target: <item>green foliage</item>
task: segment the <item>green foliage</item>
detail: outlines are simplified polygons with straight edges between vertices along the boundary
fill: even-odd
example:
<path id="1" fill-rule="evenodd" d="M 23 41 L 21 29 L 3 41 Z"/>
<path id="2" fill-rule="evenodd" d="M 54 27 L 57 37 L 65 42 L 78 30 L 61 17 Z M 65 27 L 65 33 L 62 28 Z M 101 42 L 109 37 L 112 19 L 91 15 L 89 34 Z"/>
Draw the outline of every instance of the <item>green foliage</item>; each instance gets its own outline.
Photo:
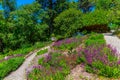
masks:
<path id="1" fill-rule="evenodd" d="M 92 33 L 93 34 L 89 35 L 89 37 L 85 42 L 86 47 L 81 50 L 81 48 L 77 59 L 77 63 L 81 63 L 81 62 L 85 64 L 86 71 L 92 73 L 106 77 L 112 78 L 110 77 L 117 78 L 120 76 L 119 72 L 120 72 L 119 68 L 120 69 L 118 56 L 117 56 L 118 54 L 115 48 L 114 49 L 111 45 L 107 45 L 107 47 L 105 43 L 104 36 L 102 34 L 98 34 Z"/>
<path id="2" fill-rule="evenodd" d="M 44 68 L 45 69 L 37 70 L 39 69 L 35 69 L 32 71 L 33 72 L 29 74 L 28 80 L 30 79 L 31 80 L 36 80 L 40 79 L 45 80 L 52 80 L 50 79 L 54 80 L 59 79 L 60 80 L 64 80 L 67 74 L 68 75 L 70 72 L 70 67 L 66 65 L 68 64 L 66 62 L 64 58 L 65 57 L 61 57 L 62 55 L 58 53 L 53 53 L 51 54 L 51 58 L 48 62 L 44 62 L 47 61 L 45 60 L 49 58 L 43 58 L 39 59 L 39 64 L 43 66 Z"/>
<path id="3" fill-rule="evenodd" d="M 120 68 L 117 66 L 112 66 L 104 65 L 103 63 L 99 62 L 93 62 L 92 67 L 96 68 L 97 69 L 99 70 L 97 71 L 95 71 L 91 69 L 92 68 L 86 69 L 92 72 L 94 72 L 92 71 L 97 72 L 97 74 L 107 77 L 113 77 L 118 78 L 120 75 L 120 69 L 119 71 Z M 102 67 L 102 68 L 101 69 L 101 67 Z"/>
<path id="4" fill-rule="evenodd" d="M 112 34 L 117 35 L 118 38 L 120 38 L 120 31 L 118 30 L 116 31 Z"/>
<path id="5" fill-rule="evenodd" d="M 6 76 L 12 71 L 14 71 L 23 63 L 24 59 L 23 57 L 18 57 L 20 58 L 14 58 L 1 63 L 0 64 L 0 79 L 5 77 Z"/>
<path id="6" fill-rule="evenodd" d="M 101 34 L 93 34 L 95 33 L 89 35 L 91 36 L 86 40 L 85 41 L 85 45 L 88 46 L 94 45 L 98 45 L 98 46 L 102 44 L 105 44 L 104 36 Z"/>
<path id="7" fill-rule="evenodd" d="M 16 10 L 16 0 L 2 0 L 2 4 L 4 9 L 4 17 L 7 18 L 10 16 L 10 12 Z"/>
<path id="8" fill-rule="evenodd" d="M 67 50 L 71 52 L 72 50 L 81 44 L 81 36 L 78 37 L 77 35 L 77 37 L 69 38 L 62 40 L 56 41 L 53 46 L 53 48 L 59 50 L 63 50 L 61 51 Z"/>
<path id="9" fill-rule="evenodd" d="M 1 29 L 0 32 L 0 36 L 2 39 L 4 44 L 4 48 L 12 49 L 14 50 L 18 48 L 22 47 L 23 44 L 30 44 L 30 45 L 35 43 L 36 42 L 45 40 L 43 41 L 45 41 L 49 39 L 47 32 L 48 27 L 47 24 L 44 23 L 44 21 L 40 22 L 37 21 L 44 19 L 43 18 L 43 17 L 45 18 L 47 17 L 46 12 L 42 10 L 40 4 L 36 3 L 34 3 L 32 4 L 26 5 L 17 10 L 11 12 L 9 17 L 6 22 L 6 18 L 5 20 L 0 14 L 1 21 L 0 22 L 1 26 L 0 24 Z"/>
<path id="10" fill-rule="evenodd" d="M 36 54 L 38 55 L 41 55 L 48 52 L 48 49 L 45 49 L 40 51 Z"/>
<path id="11" fill-rule="evenodd" d="M 109 14 L 108 16 L 108 11 L 102 10 L 94 10 L 96 11 L 84 14 L 83 15 L 81 19 L 82 19 L 82 22 L 83 26 L 88 26 L 88 27 L 92 25 L 106 24 L 108 24 Z"/>
<path id="12" fill-rule="evenodd" d="M 35 45 L 26 46 L 25 48 L 25 46 L 16 50 L 12 51 L 14 50 L 9 50 L 8 54 L 6 50 L 6 54 L 7 53 L 6 55 L 11 55 L 18 54 L 24 54 L 25 55 L 32 51 L 36 49 L 41 48 L 51 43 L 49 42 L 36 42 Z"/>
<path id="13" fill-rule="evenodd" d="M 66 10 L 60 14 L 60 15 L 56 17 L 54 21 L 55 21 L 55 25 L 54 23 L 55 27 L 55 31 L 54 32 L 59 35 L 61 35 L 65 37 L 69 37 L 70 36 L 77 31 L 77 29 L 82 27 L 81 20 L 82 13 L 78 10 L 73 8 L 69 8 L 71 9 Z"/>

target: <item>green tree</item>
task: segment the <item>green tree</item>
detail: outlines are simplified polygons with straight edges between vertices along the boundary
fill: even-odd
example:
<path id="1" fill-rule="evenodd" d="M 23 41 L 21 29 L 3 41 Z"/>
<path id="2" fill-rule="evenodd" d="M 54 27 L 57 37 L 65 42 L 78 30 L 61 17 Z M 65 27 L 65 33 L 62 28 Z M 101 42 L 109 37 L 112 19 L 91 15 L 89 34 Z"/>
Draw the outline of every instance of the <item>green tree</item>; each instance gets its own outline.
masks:
<path id="1" fill-rule="evenodd" d="M 50 35 L 53 31 L 54 27 L 53 23 L 54 25 L 54 19 L 57 15 L 63 11 L 68 8 L 68 4 L 67 4 L 66 0 L 35 0 L 37 1 L 41 4 L 43 9 L 47 11 L 48 13 L 49 18 L 45 19 L 47 24 L 49 25 L 49 33 Z"/>
<path id="2" fill-rule="evenodd" d="M 3 14 L 3 11 L 1 9 L 0 14 L 0 52 L 3 52 L 4 44 L 3 45 L 3 40 L 5 36 L 4 33 L 5 35 L 4 28 L 5 30 L 4 24 L 5 26 L 5 21 L 2 14 Z"/>
<path id="3" fill-rule="evenodd" d="M 8 18 L 11 11 L 17 10 L 16 9 L 16 0 L 3 0 L 2 5 L 3 3 L 4 14 L 5 18 Z"/>
<path id="4" fill-rule="evenodd" d="M 107 11 L 105 11 L 101 9 L 102 10 L 96 10 L 93 12 L 88 13 L 84 14 L 83 15 L 81 19 L 82 19 L 82 22 L 83 26 L 87 26 L 94 25 L 99 24 L 97 25 L 102 24 L 108 24 L 109 22 L 109 12 Z"/>
<path id="5" fill-rule="evenodd" d="M 78 0 L 79 4 L 79 8 L 82 10 L 83 10 L 84 13 L 89 12 L 89 9 L 92 5 L 93 7 L 93 1 L 89 0 Z"/>
<path id="6" fill-rule="evenodd" d="M 54 25 L 56 29 L 55 29 L 54 33 L 58 35 L 61 35 L 65 37 L 70 37 L 70 36 L 74 34 L 72 33 L 74 33 L 78 30 L 76 29 L 82 28 L 81 18 L 82 14 L 79 10 L 73 8 L 69 8 L 71 9 L 66 10 L 60 14 L 60 15 L 56 17 L 54 21 L 55 21 L 55 24 Z"/>
<path id="7" fill-rule="evenodd" d="M 13 48 L 21 47 L 19 46 L 26 43 L 32 44 L 30 43 L 34 44 L 36 41 L 45 40 L 47 35 L 47 32 L 44 31 L 46 31 L 48 27 L 47 24 L 46 24 L 42 21 L 41 23 L 40 20 L 44 17 L 46 17 L 45 13 L 46 14 L 41 8 L 40 4 L 38 3 L 34 3 L 32 4 L 26 5 L 19 9 L 15 11 L 11 12 L 10 17 L 8 20 L 9 20 L 8 25 L 10 29 L 10 33 L 12 33 L 13 37 L 11 39 L 11 43 L 10 43 Z"/>

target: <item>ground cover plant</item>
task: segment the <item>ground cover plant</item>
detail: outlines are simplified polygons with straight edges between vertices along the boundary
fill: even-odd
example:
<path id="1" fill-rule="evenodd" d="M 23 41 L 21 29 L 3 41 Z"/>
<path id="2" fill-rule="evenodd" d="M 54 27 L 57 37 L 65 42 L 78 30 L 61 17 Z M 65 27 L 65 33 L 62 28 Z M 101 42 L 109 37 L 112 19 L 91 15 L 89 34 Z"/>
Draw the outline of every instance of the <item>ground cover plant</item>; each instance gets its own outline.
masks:
<path id="1" fill-rule="evenodd" d="M 104 38 L 101 35 L 100 35 L 96 36 L 96 38 L 99 37 L 98 40 L 94 39 L 92 42 L 89 43 L 92 45 L 88 45 L 87 43 L 86 48 L 82 49 L 83 48 L 78 49 L 79 59 L 78 57 L 78 62 L 81 62 L 79 63 L 83 62 L 85 65 L 86 71 L 90 72 L 103 76 L 111 78 L 111 77 L 116 78 L 120 77 L 120 70 L 119 57 L 118 59 L 119 54 L 118 54 L 117 50 L 110 45 L 106 45 L 104 41 Z M 102 44 L 100 41 L 99 43 L 100 36 L 101 36 L 101 40 L 102 38 L 103 40 Z M 92 37 L 93 39 L 93 37 L 95 38 L 94 35 L 92 35 L 91 37 L 90 35 L 90 39 Z M 96 43 L 98 44 L 93 44 Z"/>
<path id="2" fill-rule="evenodd" d="M 57 50 L 57 49 L 60 50 L 70 50 L 70 51 L 80 45 L 87 37 L 88 36 L 81 37 L 83 36 L 75 36 L 77 37 L 68 38 L 54 42 L 53 47 L 53 48 Z"/>
<path id="3" fill-rule="evenodd" d="M 13 56 L 18 54 L 19 55 L 20 54 L 24 56 L 28 54 L 30 52 L 36 49 L 37 49 L 41 48 L 50 44 L 52 42 L 36 42 L 35 45 L 31 46 L 33 45 L 24 45 L 23 47 L 16 50 L 11 50 L 7 51 L 9 50 L 5 51 L 5 54 L 0 54 L 0 60 L 4 58 L 6 56 Z"/>
<path id="4" fill-rule="evenodd" d="M 46 55 L 45 58 L 43 58 L 39 59 L 39 66 L 38 64 L 35 68 L 33 65 L 33 72 L 32 70 L 29 74 L 28 72 L 28 80 L 39 80 L 37 79 L 46 80 L 50 80 L 50 79 L 54 80 L 58 79 L 60 80 L 64 80 L 67 75 L 69 74 L 71 69 L 75 67 L 76 63 L 77 55 L 72 55 L 68 57 L 63 55 L 64 54 L 58 53 L 53 53 Z M 41 66 L 40 68 L 38 67 Z"/>
<path id="5" fill-rule="evenodd" d="M 28 71 L 28 80 L 36 80 L 40 79 L 43 80 L 50 79 L 54 80 L 58 79 L 60 80 L 64 80 L 66 76 L 71 72 L 69 71 L 75 67 L 75 66 L 79 64 L 83 64 L 86 71 L 90 73 L 97 74 L 99 76 L 103 76 L 104 79 L 104 77 L 111 78 L 119 78 L 120 76 L 120 60 L 118 58 L 119 54 L 118 56 L 117 50 L 110 45 L 106 45 L 106 43 L 104 39 L 104 36 L 101 34 L 91 33 L 93 34 L 89 34 L 88 38 L 84 40 L 84 46 L 80 46 L 74 49 L 77 51 L 73 51 L 72 54 L 64 55 L 63 52 L 60 51 L 56 52 L 53 53 L 53 52 L 47 55 L 43 58 L 39 59 L 38 63 L 40 64 L 38 65 L 33 66 L 31 71 Z M 87 42 L 88 39 L 91 40 L 89 44 Z M 62 48 L 57 48 L 58 50 Z M 63 45 L 65 44 L 60 44 Z M 101 39 L 101 43 L 100 41 Z M 69 53 L 69 51 L 67 52 Z M 54 45 L 53 46 L 54 48 Z"/>
<path id="6" fill-rule="evenodd" d="M 91 33 L 90 35 L 89 33 L 89 38 L 85 40 L 85 45 L 88 46 L 94 45 L 98 45 L 98 46 L 102 44 L 105 44 L 104 36 L 101 34 Z"/>
<path id="7" fill-rule="evenodd" d="M 40 51 L 36 54 L 38 55 L 41 55 L 48 52 L 48 49 L 45 49 Z"/>
<path id="8" fill-rule="evenodd" d="M 7 60 L 9 61 L 5 61 L 1 63 L 0 64 L 0 79 L 4 78 L 6 76 L 12 71 L 14 71 L 23 63 L 24 59 L 23 57 L 18 57 L 20 58 L 14 58 Z"/>
<path id="9" fill-rule="evenodd" d="M 6 76 L 11 72 L 16 70 L 23 62 L 25 58 L 24 57 L 30 52 L 36 49 L 37 49 L 41 48 L 50 44 L 50 42 L 38 42 L 33 46 L 27 46 L 17 50 L 13 51 L 9 51 L 9 53 L 3 54 L 1 56 L 0 61 L 1 59 L 0 66 L 0 79 L 5 77 Z M 6 58 L 4 57 L 7 56 Z"/>
<path id="10" fill-rule="evenodd" d="M 35 0 L 31 4 L 27 4 L 20 6 L 18 6 L 17 0 L 0 0 L 0 65 L 1 69 L 0 70 L 0 75 L 2 72 L 1 78 L 5 77 L 8 73 L 18 68 L 21 63 L 22 65 L 23 59 L 23 57 L 26 58 L 29 56 L 33 56 L 31 54 L 39 48 L 43 47 L 48 44 L 43 42 L 50 41 L 50 40 L 55 41 L 51 49 L 51 53 L 38 61 L 39 65 L 32 66 L 33 72 L 28 74 L 28 79 L 31 79 L 30 78 L 34 80 L 41 79 L 54 79 L 54 80 L 58 79 L 63 80 L 73 67 L 79 64 L 83 63 L 86 69 L 86 71 L 107 77 L 111 77 L 115 78 L 119 77 L 119 64 L 120 62 L 118 58 L 118 54 L 116 50 L 110 45 L 106 45 L 106 43 L 102 34 L 98 34 L 94 33 L 90 34 L 92 32 L 97 32 L 99 33 L 110 32 L 112 29 L 117 31 L 115 33 L 119 38 L 120 36 L 119 25 L 120 27 L 120 0 Z M 37 53 L 37 56 L 42 56 L 42 54 L 49 52 L 47 49 L 41 51 Z M 83 37 L 79 36 L 75 37 L 72 37 L 77 35 L 75 34 L 79 34 L 83 36 Z M 6 66 L 6 69 L 2 68 Z M 22 0 L 26 2 L 28 1 L 24 0 Z M 11 67 L 8 69 L 9 65 Z M 14 68 L 14 65 L 15 69 L 11 68 L 12 67 Z M 63 68 L 59 68 L 59 67 L 59 66 Z M 29 54 L 27 53 L 32 52 Z M 48 60 L 45 59 L 48 58 Z M 105 37 L 106 39 L 106 34 Z"/>

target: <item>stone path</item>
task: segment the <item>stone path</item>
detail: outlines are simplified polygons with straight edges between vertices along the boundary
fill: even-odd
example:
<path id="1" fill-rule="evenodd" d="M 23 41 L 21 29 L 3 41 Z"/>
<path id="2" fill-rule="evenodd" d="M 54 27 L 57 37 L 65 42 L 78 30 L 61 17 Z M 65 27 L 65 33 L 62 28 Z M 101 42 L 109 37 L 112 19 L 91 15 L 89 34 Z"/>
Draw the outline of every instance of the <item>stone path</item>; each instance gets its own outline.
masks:
<path id="1" fill-rule="evenodd" d="M 104 35 L 104 37 L 106 41 L 106 43 L 112 45 L 113 47 L 117 49 L 118 53 L 120 53 L 120 39 L 118 37 L 114 36 Z"/>
<path id="2" fill-rule="evenodd" d="M 98 77 L 97 76 L 93 74 L 89 73 L 86 72 L 83 65 L 81 64 L 79 65 L 77 65 L 72 71 L 71 69 L 71 73 L 67 76 L 66 76 L 65 80 L 100 80 L 96 78 Z"/>
<path id="3" fill-rule="evenodd" d="M 45 47 L 35 52 L 25 59 L 24 63 L 15 71 L 11 73 L 11 74 L 4 78 L 4 80 L 27 80 L 26 77 L 25 69 L 26 70 L 28 68 L 32 61 L 35 57 L 38 51 L 50 48 L 50 46 L 46 46 L 48 47 Z"/>

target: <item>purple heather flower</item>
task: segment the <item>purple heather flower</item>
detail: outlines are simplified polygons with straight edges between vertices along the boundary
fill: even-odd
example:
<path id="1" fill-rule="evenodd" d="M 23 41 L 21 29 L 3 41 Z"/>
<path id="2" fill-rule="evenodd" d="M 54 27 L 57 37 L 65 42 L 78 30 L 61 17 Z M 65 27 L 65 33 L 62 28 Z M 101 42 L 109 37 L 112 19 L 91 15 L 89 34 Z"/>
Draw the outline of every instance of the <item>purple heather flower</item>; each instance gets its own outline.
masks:
<path id="1" fill-rule="evenodd" d="M 33 66 L 26 69 L 26 74 L 29 75 L 32 71 L 34 69 Z"/>
<path id="2" fill-rule="evenodd" d="M 41 69 L 43 67 L 40 65 L 34 65 L 33 68 L 36 69 Z"/>
<path id="3" fill-rule="evenodd" d="M 118 60 L 117 64 L 120 65 L 120 60 Z"/>
<path id="4" fill-rule="evenodd" d="M 45 55 L 45 62 L 49 62 L 47 61 L 51 60 L 52 56 L 50 54 L 46 54 L 48 55 Z"/>
<path id="5" fill-rule="evenodd" d="M 28 75 L 35 69 L 42 69 L 42 65 L 36 65 L 32 66 L 26 69 L 26 74 Z"/>

